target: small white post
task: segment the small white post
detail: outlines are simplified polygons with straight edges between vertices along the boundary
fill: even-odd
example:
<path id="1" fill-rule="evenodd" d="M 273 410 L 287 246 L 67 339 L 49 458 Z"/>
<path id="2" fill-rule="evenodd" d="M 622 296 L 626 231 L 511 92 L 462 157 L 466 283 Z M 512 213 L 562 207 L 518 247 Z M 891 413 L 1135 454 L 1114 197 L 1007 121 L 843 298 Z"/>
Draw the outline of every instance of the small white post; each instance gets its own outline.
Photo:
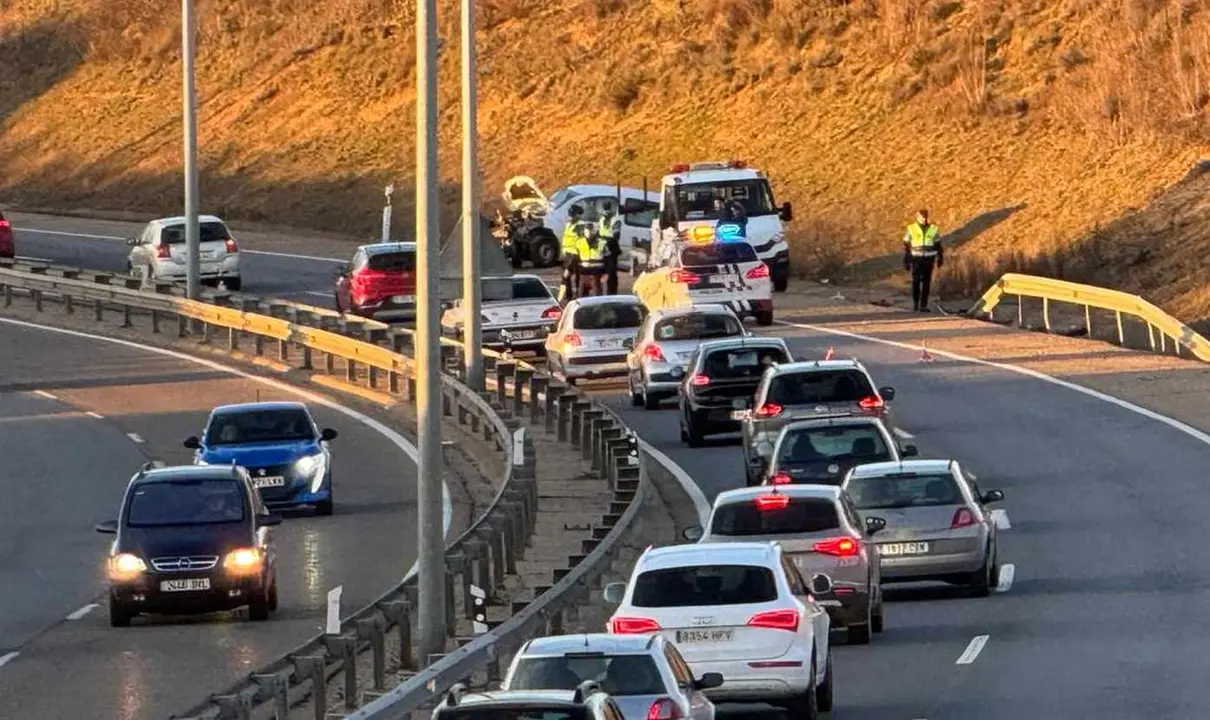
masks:
<path id="1" fill-rule="evenodd" d="M 524 464 L 523 454 L 524 450 L 525 428 L 523 427 L 514 431 L 513 438 L 513 464 L 519 466 Z"/>
<path id="2" fill-rule="evenodd" d="M 383 210 L 381 236 L 381 242 L 391 242 L 392 202 L 391 200 L 394 189 L 393 184 L 386 186 L 384 191 L 386 202 Z"/>
<path id="3" fill-rule="evenodd" d="M 339 635 L 341 631 L 340 610 L 340 604 L 343 586 L 338 586 L 327 593 L 327 608 L 326 633 L 330 635 Z"/>
<path id="4" fill-rule="evenodd" d="M 485 633 L 489 630 L 486 621 L 486 594 L 484 590 L 478 586 L 472 584 L 469 587 L 469 592 L 472 597 L 474 606 L 473 631 L 475 635 L 480 635 Z"/>

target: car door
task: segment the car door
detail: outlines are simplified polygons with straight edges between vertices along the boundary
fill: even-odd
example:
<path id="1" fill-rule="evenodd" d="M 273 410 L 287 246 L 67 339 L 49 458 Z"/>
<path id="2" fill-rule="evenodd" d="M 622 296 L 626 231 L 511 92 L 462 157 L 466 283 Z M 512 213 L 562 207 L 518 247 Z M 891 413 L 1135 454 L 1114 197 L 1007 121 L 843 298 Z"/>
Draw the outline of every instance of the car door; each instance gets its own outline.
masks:
<path id="1" fill-rule="evenodd" d="M 573 302 L 563 309 L 560 319 L 553 332 L 548 335 L 544 344 L 547 351 L 548 364 L 553 369 L 564 361 L 562 353 L 564 338 L 572 329 L 574 312 L 578 306 L 577 300 Z"/>
<path id="2" fill-rule="evenodd" d="M 665 656 L 672 670 L 680 691 L 686 695 L 689 705 L 688 717 L 692 720 L 714 720 L 714 704 L 708 699 L 703 691 L 697 689 L 694 684 L 695 677 L 690 667 L 673 643 L 665 643 Z"/>
<path id="3" fill-rule="evenodd" d="M 648 201 L 645 197 L 637 195 L 633 198 L 640 200 L 643 204 L 644 209 L 640 212 L 628 213 L 622 217 L 622 227 L 620 241 L 623 257 L 633 262 L 637 260 L 640 265 L 644 264 L 651 247 L 652 225 L 658 220 L 659 208 L 658 203 Z"/>

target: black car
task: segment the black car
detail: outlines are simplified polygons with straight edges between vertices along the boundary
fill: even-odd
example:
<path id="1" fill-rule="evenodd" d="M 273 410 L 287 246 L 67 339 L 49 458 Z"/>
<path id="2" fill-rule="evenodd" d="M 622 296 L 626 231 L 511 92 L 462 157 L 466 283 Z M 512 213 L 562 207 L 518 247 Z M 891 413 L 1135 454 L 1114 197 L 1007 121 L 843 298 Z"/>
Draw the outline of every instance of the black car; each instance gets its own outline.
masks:
<path id="1" fill-rule="evenodd" d="M 245 470 L 237 466 L 181 466 L 153 469 L 146 467 L 131 479 L 123 499 L 118 520 L 103 522 L 95 527 L 98 532 L 116 535 L 106 563 L 110 580 L 109 605 L 111 626 L 124 627 L 138 614 L 195 614 L 231 610 L 248 605 L 250 619 L 263 622 L 277 606 L 276 555 L 269 527 L 280 524 L 282 517 L 269 513 Z"/>
<path id="2" fill-rule="evenodd" d="M 740 431 L 741 421 L 734 415 L 751 409 L 755 394 L 765 370 L 769 367 L 792 361 L 792 356 L 784 340 L 780 338 L 743 336 L 702 342 L 690 359 L 686 374 L 681 384 L 679 401 L 681 439 L 691 447 L 699 447 L 707 435 Z"/>
<path id="3" fill-rule="evenodd" d="M 790 422 L 782 428 L 774 445 L 773 460 L 763 483 L 749 482 L 749 486 L 755 485 L 806 484 L 840 485 L 849 469 L 858 465 L 885 462 L 894 462 L 919 455 L 917 447 L 909 443 L 900 444 L 884 421 L 877 417 L 863 417 L 842 415 Z"/>

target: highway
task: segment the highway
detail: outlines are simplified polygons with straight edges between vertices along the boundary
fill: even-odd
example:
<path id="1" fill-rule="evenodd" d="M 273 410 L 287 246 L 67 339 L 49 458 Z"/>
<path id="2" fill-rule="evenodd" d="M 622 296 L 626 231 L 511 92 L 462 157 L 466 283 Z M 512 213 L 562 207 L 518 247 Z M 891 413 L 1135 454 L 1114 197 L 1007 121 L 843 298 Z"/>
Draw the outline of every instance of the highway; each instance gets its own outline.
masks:
<path id="1" fill-rule="evenodd" d="M 1009 529 L 1001 534 L 1000 562 L 1013 565 L 1012 578 L 988 599 L 968 598 L 957 588 L 888 586 L 887 630 L 866 647 L 836 647 L 836 719 L 1019 720 L 1023 718 L 1180 719 L 1198 716 L 1210 661 L 1202 649 L 1210 639 L 1210 627 L 1201 612 L 1210 588 L 1210 548 L 1197 540 L 1210 508 L 1202 466 L 1210 438 L 1195 436 L 1126 407 L 1011 370 L 943 358 L 929 364 L 919 362 L 919 351 L 782 324 L 770 330 L 787 338 L 798 357 L 821 357 L 830 345 L 841 357 L 856 356 L 866 363 L 878 384 L 896 387 L 896 416 L 926 457 L 956 457 L 978 474 L 981 489 L 1003 489 Z M 638 411 L 620 397 L 614 402 L 639 434 L 682 466 L 708 500 L 720 491 L 743 483 L 740 451 L 734 441 L 718 440 L 708 448 L 690 450 L 679 442 L 674 410 Z M 125 249 L 102 240 L 30 234 L 18 220 L 18 253 L 88 266 L 122 261 Z M 322 262 L 260 256 L 248 258 L 246 287 L 252 293 L 285 286 L 298 295 L 331 287 L 309 284 L 326 270 Z M 42 228 L 111 234 L 112 225 L 36 219 Z M 306 246 L 286 242 L 246 246 L 272 252 L 307 253 Z M 15 663 L 0 670 L 0 698 L 10 690 Z M 316 274 L 294 275 L 293 263 L 311 262 Z M 109 629 L 98 627 L 96 637 L 113 642 Z M 180 652 L 171 664 L 193 661 Z M 911 335 L 897 334 L 893 339 L 912 343 Z"/>
<path id="2" fill-rule="evenodd" d="M 402 436 L 389 436 L 345 413 L 309 402 L 319 424 L 341 432 L 333 444 L 336 511 L 332 517 L 290 516 L 277 530 L 280 610 L 266 623 L 250 623 L 243 612 L 190 618 L 140 618 L 129 629 L 110 628 L 105 603 L 104 557 L 112 537 L 93 532 L 95 523 L 115 517 L 127 481 L 144 462 L 187 463 L 192 459 L 180 440 L 200 432 L 213 404 L 299 397 L 276 387 L 142 348 L 24 326 L 0 318 L 0 457 L 0 609 L 0 717 L 158 719 L 185 709 L 322 630 L 328 590 L 342 584 L 344 607 L 359 607 L 400 581 L 416 557 L 409 529 L 415 526 L 415 469 Z"/>

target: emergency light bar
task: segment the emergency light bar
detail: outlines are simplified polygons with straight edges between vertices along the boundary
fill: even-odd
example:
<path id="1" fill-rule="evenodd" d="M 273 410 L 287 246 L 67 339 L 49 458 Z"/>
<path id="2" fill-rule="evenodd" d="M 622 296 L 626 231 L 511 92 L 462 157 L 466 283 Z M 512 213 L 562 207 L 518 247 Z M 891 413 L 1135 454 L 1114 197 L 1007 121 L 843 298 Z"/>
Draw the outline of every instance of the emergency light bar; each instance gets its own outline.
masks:
<path id="1" fill-rule="evenodd" d="M 735 242 L 745 242 L 745 236 L 742 229 L 738 224 L 730 223 L 723 223 L 716 226 L 715 232 L 718 242 L 726 243 Z"/>
<path id="2" fill-rule="evenodd" d="M 724 162 L 720 161 L 691 163 L 682 163 L 671 166 L 670 173 L 674 174 L 700 170 L 746 169 L 748 166 L 745 160 L 731 160 Z"/>
<path id="3" fill-rule="evenodd" d="M 688 238 L 691 243 L 696 244 L 708 244 L 714 241 L 715 233 L 715 228 L 708 226 L 696 226 L 688 230 Z"/>

